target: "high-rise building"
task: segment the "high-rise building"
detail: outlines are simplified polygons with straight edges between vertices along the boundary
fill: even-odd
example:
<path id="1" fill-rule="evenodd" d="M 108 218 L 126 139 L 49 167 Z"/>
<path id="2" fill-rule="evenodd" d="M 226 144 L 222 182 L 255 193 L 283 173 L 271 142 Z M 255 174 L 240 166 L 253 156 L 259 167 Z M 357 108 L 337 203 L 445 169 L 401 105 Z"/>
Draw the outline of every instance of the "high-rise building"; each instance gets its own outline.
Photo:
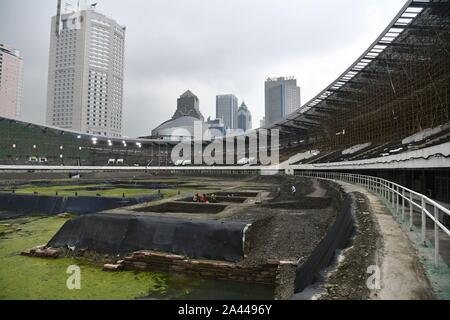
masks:
<path id="1" fill-rule="evenodd" d="M 237 118 L 238 100 L 235 95 L 229 94 L 231 95 L 218 95 L 216 98 L 216 118 L 222 119 L 226 128 L 231 129 L 237 129 Z"/>
<path id="2" fill-rule="evenodd" d="M 0 44 L 0 116 L 11 118 L 18 118 L 20 115 L 22 94 L 23 76 L 23 61 L 18 50 L 15 50 L 4 44 Z"/>
<path id="3" fill-rule="evenodd" d="M 300 87 L 297 86 L 297 80 L 294 78 L 286 78 L 282 77 L 280 78 L 268 79 L 265 83 L 265 115 L 266 125 L 270 125 L 284 118 L 301 107 L 300 93 Z"/>
<path id="4" fill-rule="evenodd" d="M 177 109 L 172 119 L 176 119 L 178 118 L 187 116 L 199 119 L 199 120 L 203 121 L 205 119 L 200 111 L 200 105 L 199 98 L 189 90 L 188 90 L 178 98 L 177 103 Z"/>
<path id="5" fill-rule="evenodd" d="M 238 129 L 242 130 L 245 132 L 252 129 L 252 118 L 251 113 L 247 106 L 246 105 L 244 101 L 239 108 L 237 113 L 238 115 Z"/>
<path id="6" fill-rule="evenodd" d="M 92 134 L 116 137 L 122 136 L 122 115 L 124 56 L 125 28 L 112 19 L 96 11 L 94 5 L 56 15 L 52 21 L 48 82 L 47 105 L 47 124 L 63 128 Z"/>

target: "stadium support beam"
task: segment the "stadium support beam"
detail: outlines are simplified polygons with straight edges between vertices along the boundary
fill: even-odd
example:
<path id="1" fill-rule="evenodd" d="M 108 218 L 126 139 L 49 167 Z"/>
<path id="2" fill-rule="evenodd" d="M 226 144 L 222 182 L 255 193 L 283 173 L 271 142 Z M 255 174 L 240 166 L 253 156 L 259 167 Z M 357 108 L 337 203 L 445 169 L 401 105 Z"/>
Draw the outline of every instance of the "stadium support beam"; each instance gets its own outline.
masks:
<path id="1" fill-rule="evenodd" d="M 280 124 L 279 126 L 286 129 L 291 130 L 289 131 L 302 132 L 302 133 L 307 129 L 299 127 L 285 124 Z"/>

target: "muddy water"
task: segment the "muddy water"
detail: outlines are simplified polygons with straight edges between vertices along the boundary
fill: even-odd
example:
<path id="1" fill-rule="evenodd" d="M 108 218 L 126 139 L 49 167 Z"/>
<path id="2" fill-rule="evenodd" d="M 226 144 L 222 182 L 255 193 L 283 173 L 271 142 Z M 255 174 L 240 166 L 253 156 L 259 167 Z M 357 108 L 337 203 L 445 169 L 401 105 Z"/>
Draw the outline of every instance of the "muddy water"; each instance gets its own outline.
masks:
<path id="1" fill-rule="evenodd" d="M 85 300 L 112 299 L 122 300 L 127 299 L 273 299 L 273 289 L 265 286 L 250 285 L 212 281 L 176 275 L 146 272 L 120 272 L 114 273 L 104 272 L 98 267 L 70 258 L 51 260 L 45 259 L 24 257 L 20 255 L 21 251 L 46 243 L 63 224 L 66 220 L 55 217 L 29 217 L 0 222 L 0 250 L 0 299 L 38 300 L 42 299 Z M 72 265 L 80 266 L 81 273 L 81 290 L 69 290 L 66 284 L 68 277 L 67 268 Z"/>

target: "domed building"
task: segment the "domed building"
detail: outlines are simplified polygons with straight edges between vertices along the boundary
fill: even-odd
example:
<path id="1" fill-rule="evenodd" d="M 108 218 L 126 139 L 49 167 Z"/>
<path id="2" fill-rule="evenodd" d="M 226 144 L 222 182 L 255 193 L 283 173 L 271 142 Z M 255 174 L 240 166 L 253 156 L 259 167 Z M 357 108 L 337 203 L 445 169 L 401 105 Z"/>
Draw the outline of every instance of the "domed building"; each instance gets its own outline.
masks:
<path id="1" fill-rule="evenodd" d="M 198 97 L 188 90 L 177 99 L 177 109 L 173 117 L 169 120 L 163 123 L 153 130 L 151 138 L 177 141 L 189 139 L 194 137 L 194 129 L 197 124 L 203 135 L 209 130 L 209 125 L 204 122 L 204 118 L 200 110 Z"/>
<path id="2" fill-rule="evenodd" d="M 176 141 L 185 140 L 194 137 L 194 128 L 196 124 L 202 126 L 202 132 L 208 129 L 208 126 L 202 121 L 197 118 L 190 116 L 180 116 L 180 117 L 166 121 L 152 131 L 152 138 L 168 140 Z"/>

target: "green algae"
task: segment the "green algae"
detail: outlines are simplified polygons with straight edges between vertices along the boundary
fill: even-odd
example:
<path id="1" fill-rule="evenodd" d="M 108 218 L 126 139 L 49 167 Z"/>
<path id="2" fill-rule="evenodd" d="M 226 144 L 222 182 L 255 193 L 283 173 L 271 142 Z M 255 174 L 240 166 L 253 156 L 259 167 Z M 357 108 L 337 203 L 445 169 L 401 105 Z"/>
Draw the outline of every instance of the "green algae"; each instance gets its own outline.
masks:
<path id="1" fill-rule="evenodd" d="M 44 299 L 67 300 L 89 300 L 108 299 L 115 300 L 132 299 L 156 295 L 163 297 L 168 290 L 169 275 L 159 273 L 139 272 L 121 272 L 111 273 L 102 271 L 100 267 L 89 265 L 73 258 L 52 259 L 32 258 L 19 255 L 22 251 L 46 243 L 64 223 L 64 219 L 53 217 L 14 219 L 14 223 L 20 225 L 21 231 L 0 238 L 0 259 L 1 263 L 0 274 L 0 299 L 27 300 Z M 81 290 L 69 290 L 65 284 L 70 275 L 65 272 L 70 265 L 78 265 L 81 270 Z M 193 279 L 183 279 L 183 292 L 190 292 L 190 287 L 198 285 Z"/>
<path id="2" fill-rule="evenodd" d="M 65 223 L 66 219 L 55 217 L 26 217 L 0 222 L 0 225 L 9 225 L 17 231 L 0 236 L 0 300 L 107 300 L 152 299 L 176 300 L 181 299 L 273 299 L 273 288 L 269 286 L 240 284 L 228 282 L 207 280 L 180 275 L 149 272 L 126 271 L 116 272 L 104 272 L 101 267 L 75 258 L 46 259 L 21 256 L 22 251 L 47 243 L 60 227 Z M 81 271 L 81 290 L 68 290 L 66 283 L 68 279 L 67 268 L 73 265 L 79 266 Z"/>
<path id="3" fill-rule="evenodd" d="M 86 190 L 87 187 L 92 188 L 110 187 L 110 185 L 85 185 L 83 186 L 60 186 L 38 187 L 27 187 L 16 190 L 16 194 L 32 194 L 36 193 L 40 195 L 48 195 L 52 196 L 56 195 L 57 192 L 59 196 L 74 196 L 76 192 L 78 196 L 95 196 L 99 194 L 106 197 L 122 197 L 124 193 L 128 197 L 140 196 L 153 195 L 159 191 L 152 189 L 139 188 L 141 189 L 133 188 L 115 188 L 107 190 Z"/>
<path id="4" fill-rule="evenodd" d="M 129 197 L 148 196 L 156 194 L 160 192 L 166 197 L 171 197 L 176 195 L 179 193 L 191 193 L 195 190 L 181 186 L 179 189 L 164 189 L 134 188 L 119 187 L 115 188 L 113 185 L 105 184 L 92 184 L 90 185 L 81 185 L 51 186 L 39 187 L 28 185 L 14 191 L 17 194 L 35 194 L 49 196 L 54 196 L 58 193 L 58 196 L 74 196 L 75 192 L 79 196 L 95 196 L 100 195 L 103 197 L 124 197 L 122 196 Z M 104 187 L 108 187 L 112 189 L 100 190 L 86 190 L 86 188 L 102 188 Z"/>

